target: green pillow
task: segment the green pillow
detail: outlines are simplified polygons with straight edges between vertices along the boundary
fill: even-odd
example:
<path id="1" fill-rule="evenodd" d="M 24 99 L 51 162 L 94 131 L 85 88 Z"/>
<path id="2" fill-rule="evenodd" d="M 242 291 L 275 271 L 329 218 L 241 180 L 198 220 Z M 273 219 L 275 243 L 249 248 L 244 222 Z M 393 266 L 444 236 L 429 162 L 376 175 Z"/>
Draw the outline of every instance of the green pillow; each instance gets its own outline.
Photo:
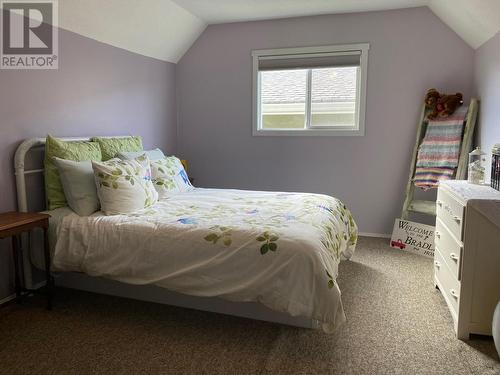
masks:
<path id="1" fill-rule="evenodd" d="M 47 203 L 47 209 L 52 210 L 58 208 L 67 206 L 67 202 L 65 197 L 63 188 L 56 165 L 54 164 L 53 157 L 58 157 L 62 159 L 77 161 L 91 160 L 94 161 L 102 161 L 101 151 L 98 143 L 94 142 L 80 141 L 62 141 L 48 135 L 46 139 L 44 164 L 45 168 L 45 188 Z"/>
<path id="2" fill-rule="evenodd" d="M 58 171 L 69 207 L 80 216 L 88 216 L 99 210 L 99 203 L 92 164 L 91 160 L 79 161 L 73 161 L 54 157 L 53 159 Z"/>
<path id="3" fill-rule="evenodd" d="M 124 160 L 131 160 L 145 154 L 149 159 L 150 161 L 154 161 L 162 159 L 166 158 L 165 157 L 164 153 L 158 148 L 151 150 L 140 151 L 126 152 L 121 152 L 117 153 L 116 157 L 121 159 Z"/>
<path id="4" fill-rule="evenodd" d="M 120 152 L 127 152 L 142 151 L 143 149 L 142 140 L 140 136 L 135 136 L 131 137 L 112 138 L 100 137 L 95 137 L 91 140 L 99 143 L 101 149 L 102 155 L 102 160 L 106 161 L 113 158 Z"/>

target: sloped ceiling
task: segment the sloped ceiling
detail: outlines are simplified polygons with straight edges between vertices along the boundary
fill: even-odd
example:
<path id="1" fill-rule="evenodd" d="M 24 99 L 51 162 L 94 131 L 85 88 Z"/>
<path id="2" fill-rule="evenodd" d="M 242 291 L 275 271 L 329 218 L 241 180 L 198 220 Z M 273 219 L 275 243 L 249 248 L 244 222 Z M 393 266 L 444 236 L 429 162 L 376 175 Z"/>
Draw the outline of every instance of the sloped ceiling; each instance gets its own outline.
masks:
<path id="1" fill-rule="evenodd" d="M 126 49 L 147 56 L 170 62 L 176 63 L 203 31 L 206 26 L 205 22 L 171 0 L 64 0 L 59 2 L 59 26 L 63 28 L 105 43 Z"/>
<path id="2" fill-rule="evenodd" d="M 291 17 L 306 15 L 312 15 L 395 9 L 423 6 L 427 6 L 445 23 L 475 49 L 500 31 L 500 0 L 333 0 L 210 0 L 173 0 L 183 7 L 204 20 L 209 24 Z"/>
<path id="3" fill-rule="evenodd" d="M 170 62 L 177 63 L 184 54 L 209 24 L 326 14 L 395 9 L 423 6 L 427 6 L 445 23 L 475 49 L 500 31 L 500 0 L 59 0 L 59 23 L 60 27 L 99 41 L 147 56 Z"/>
<path id="4" fill-rule="evenodd" d="M 173 0 L 183 7 L 211 24 L 279 18 L 338 13 L 346 13 L 368 11 L 396 9 L 414 7 L 427 5 L 428 0 Z"/>
<path id="5" fill-rule="evenodd" d="M 445 23 L 467 42 L 472 48 L 478 48 L 484 43 L 500 31 L 500 0 L 431 0 L 429 4 L 430 9 Z"/>

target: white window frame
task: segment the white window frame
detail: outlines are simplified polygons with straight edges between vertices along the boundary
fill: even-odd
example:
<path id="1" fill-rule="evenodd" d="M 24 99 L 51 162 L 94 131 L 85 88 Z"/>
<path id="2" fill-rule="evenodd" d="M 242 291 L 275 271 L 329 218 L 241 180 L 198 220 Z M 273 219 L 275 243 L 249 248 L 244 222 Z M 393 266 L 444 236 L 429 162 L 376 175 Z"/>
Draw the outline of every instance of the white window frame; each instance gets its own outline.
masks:
<path id="1" fill-rule="evenodd" d="M 367 77 L 368 57 L 369 43 L 359 43 L 357 44 L 336 45 L 312 47 L 286 48 L 277 49 L 255 50 L 251 52 L 252 58 L 253 79 L 252 90 L 253 134 L 255 136 L 364 136 L 365 130 L 366 95 Z M 276 56 L 276 58 L 282 58 L 288 55 L 293 56 L 304 54 L 319 54 L 323 53 L 327 54 L 336 53 L 341 54 L 352 51 L 361 51 L 360 60 L 360 66 L 358 69 L 357 81 L 356 114 L 356 127 L 344 127 L 338 126 L 327 128 L 323 126 L 319 127 L 309 126 L 302 129 L 263 129 L 261 125 L 262 115 L 261 117 L 260 78 L 258 69 L 259 63 L 259 58 L 264 57 Z M 309 97 L 306 103 L 306 117 L 308 119 L 311 105 Z M 307 84 L 311 85 L 311 80 L 308 76 Z M 310 96 L 311 91 L 309 86 L 307 92 Z"/>

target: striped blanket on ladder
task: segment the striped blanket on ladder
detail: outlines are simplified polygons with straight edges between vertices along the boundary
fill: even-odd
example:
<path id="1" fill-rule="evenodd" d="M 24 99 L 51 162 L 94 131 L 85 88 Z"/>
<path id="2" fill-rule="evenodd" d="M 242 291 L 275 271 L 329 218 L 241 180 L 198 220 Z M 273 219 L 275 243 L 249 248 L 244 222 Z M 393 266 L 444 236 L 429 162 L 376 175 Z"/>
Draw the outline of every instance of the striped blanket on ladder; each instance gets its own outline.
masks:
<path id="1" fill-rule="evenodd" d="M 417 159 L 414 181 L 415 186 L 421 187 L 425 190 L 437 187 L 440 180 L 448 180 L 453 178 L 456 169 L 458 165 L 463 128 L 467 112 L 467 106 L 462 106 L 456 110 L 454 114 L 444 119 L 429 120 L 426 132 L 424 139 L 419 148 Z"/>

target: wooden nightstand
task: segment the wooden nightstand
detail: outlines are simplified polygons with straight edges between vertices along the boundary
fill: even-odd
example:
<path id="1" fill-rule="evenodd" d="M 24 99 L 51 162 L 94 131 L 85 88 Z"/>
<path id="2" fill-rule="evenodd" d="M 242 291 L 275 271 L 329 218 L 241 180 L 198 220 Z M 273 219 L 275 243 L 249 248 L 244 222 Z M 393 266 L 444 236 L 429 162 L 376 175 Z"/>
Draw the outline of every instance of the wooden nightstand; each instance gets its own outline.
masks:
<path id="1" fill-rule="evenodd" d="M 11 237 L 14 263 L 15 277 L 15 284 L 16 298 L 19 302 L 24 292 L 36 292 L 27 289 L 22 285 L 20 277 L 20 266 L 21 268 L 20 260 L 22 257 L 20 253 L 20 235 L 25 232 L 28 232 L 36 228 L 41 228 L 44 232 L 44 251 L 45 259 L 46 285 L 47 307 L 50 311 L 52 307 L 52 297 L 53 279 L 50 273 L 50 251 L 48 241 L 49 214 L 34 213 L 8 212 L 0 214 L 0 239 Z"/>

